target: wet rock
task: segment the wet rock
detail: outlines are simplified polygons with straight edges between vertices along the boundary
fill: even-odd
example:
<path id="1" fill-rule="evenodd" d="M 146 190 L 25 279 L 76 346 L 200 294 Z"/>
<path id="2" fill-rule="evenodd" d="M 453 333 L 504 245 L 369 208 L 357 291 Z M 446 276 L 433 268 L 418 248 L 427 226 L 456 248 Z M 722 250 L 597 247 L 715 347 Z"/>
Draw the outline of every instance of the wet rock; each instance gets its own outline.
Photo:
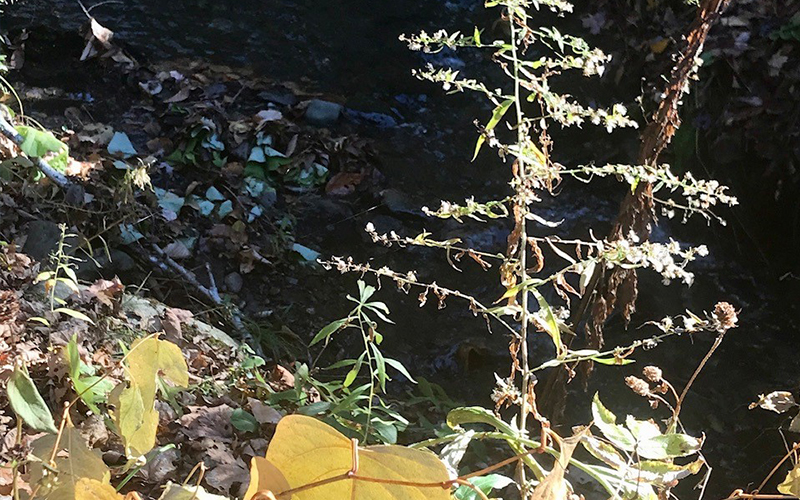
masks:
<path id="1" fill-rule="evenodd" d="M 26 232 L 28 236 L 22 249 L 22 252 L 38 261 L 45 261 L 57 248 L 61 235 L 61 231 L 58 224 L 48 221 L 35 220 L 29 224 Z"/>
<path id="2" fill-rule="evenodd" d="M 242 290 L 243 284 L 243 279 L 241 275 L 237 272 L 233 272 L 224 277 L 224 283 L 227 290 L 232 293 L 237 293 Z"/>
<path id="3" fill-rule="evenodd" d="M 269 211 L 274 207 L 277 202 L 277 192 L 274 188 L 268 187 L 261 194 L 258 198 L 258 202 L 265 210 Z"/>
<path id="4" fill-rule="evenodd" d="M 317 99 L 310 101 L 305 113 L 305 119 L 312 125 L 323 127 L 328 127 L 334 125 L 338 120 L 342 112 L 343 107 L 339 104 Z"/>
<path id="5" fill-rule="evenodd" d="M 382 202 L 385 208 L 394 214 L 410 215 L 420 217 L 426 217 L 421 208 L 421 204 L 415 201 L 407 194 L 397 189 L 390 188 L 381 191 L 380 196 Z"/>
<path id="6" fill-rule="evenodd" d="M 258 97 L 266 101 L 288 107 L 293 106 L 299 101 L 294 94 L 287 90 L 282 91 L 278 90 L 274 91 L 266 91 L 258 93 Z"/>
<path id="7" fill-rule="evenodd" d="M 111 249 L 107 254 L 103 249 L 99 249 L 94 252 L 94 259 L 83 259 L 77 264 L 76 273 L 80 278 L 92 280 L 101 277 L 109 279 L 134 269 L 136 264 L 133 258 L 124 251 L 116 249 Z"/>
<path id="8" fill-rule="evenodd" d="M 346 118 L 355 123 L 362 125 L 368 125 L 383 129 L 396 127 L 398 124 L 397 120 L 393 117 L 387 114 L 375 112 L 366 112 L 345 108 L 344 110 L 344 114 Z"/>

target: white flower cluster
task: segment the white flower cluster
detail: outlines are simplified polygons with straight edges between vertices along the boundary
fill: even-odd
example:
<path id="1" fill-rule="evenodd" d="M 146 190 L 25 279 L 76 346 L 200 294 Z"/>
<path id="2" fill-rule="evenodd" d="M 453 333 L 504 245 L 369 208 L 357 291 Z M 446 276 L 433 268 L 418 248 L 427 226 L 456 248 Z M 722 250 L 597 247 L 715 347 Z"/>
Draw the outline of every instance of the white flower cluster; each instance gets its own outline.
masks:
<path id="1" fill-rule="evenodd" d="M 685 270 L 688 263 L 694 260 L 697 255 L 703 257 L 708 255 L 708 250 L 706 246 L 691 247 L 686 250 L 682 250 L 678 242 L 671 240 L 668 244 L 647 242 L 637 245 L 632 243 L 628 240 L 619 240 L 609 244 L 603 253 L 603 257 L 609 267 L 619 266 L 629 268 L 649 268 L 660 274 L 666 284 L 675 279 L 679 279 L 689 286 L 693 283 L 694 274 Z"/>
<path id="2" fill-rule="evenodd" d="M 439 208 L 434 211 L 425 206 L 420 209 L 428 216 L 442 218 L 452 218 L 461 223 L 463 217 L 468 217 L 481 222 L 485 221 L 478 216 L 483 216 L 492 219 L 505 217 L 509 215 L 508 209 L 505 204 L 508 200 L 491 201 L 486 203 L 481 203 L 475 202 L 474 197 L 466 198 L 464 206 L 444 200 L 442 200 Z"/>
<path id="3" fill-rule="evenodd" d="M 632 186 L 636 186 L 640 182 L 647 182 L 654 185 L 654 192 L 664 189 L 674 192 L 679 191 L 686 200 L 687 206 L 681 207 L 690 212 L 697 212 L 708 215 L 712 207 L 719 205 L 733 206 L 738 204 L 737 198 L 727 194 L 727 187 L 714 180 L 695 179 L 689 171 L 682 177 L 675 175 L 668 164 L 664 164 L 656 166 L 640 165 L 609 164 L 601 166 L 581 166 L 573 170 L 566 170 L 561 173 L 574 174 L 578 173 L 601 176 L 616 175 Z M 675 214 L 674 209 L 679 207 L 671 200 L 656 200 L 668 204 L 663 214 L 671 219 Z"/>

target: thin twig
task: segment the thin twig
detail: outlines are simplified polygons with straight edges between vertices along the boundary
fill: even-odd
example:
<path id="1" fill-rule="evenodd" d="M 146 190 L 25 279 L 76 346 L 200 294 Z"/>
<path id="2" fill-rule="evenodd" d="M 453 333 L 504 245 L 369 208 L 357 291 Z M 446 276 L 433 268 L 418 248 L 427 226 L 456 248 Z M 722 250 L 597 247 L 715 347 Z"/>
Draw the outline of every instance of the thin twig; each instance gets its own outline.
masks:
<path id="1" fill-rule="evenodd" d="M 193 273 L 167 255 L 158 245 L 154 244 L 151 246 L 159 258 L 145 252 L 146 258 L 167 274 L 171 271 L 177 272 L 190 285 L 216 305 L 227 310 L 230 314 L 230 320 L 236 332 L 241 338 L 245 342 L 250 346 L 257 355 L 264 357 L 264 353 L 260 343 L 256 342 L 244 324 L 243 315 L 237 306 L 230 304 L 225 304 L 219 294 L 213 276 L 209 270 L 211 288 L 207 287 L 200 283 Z"/>

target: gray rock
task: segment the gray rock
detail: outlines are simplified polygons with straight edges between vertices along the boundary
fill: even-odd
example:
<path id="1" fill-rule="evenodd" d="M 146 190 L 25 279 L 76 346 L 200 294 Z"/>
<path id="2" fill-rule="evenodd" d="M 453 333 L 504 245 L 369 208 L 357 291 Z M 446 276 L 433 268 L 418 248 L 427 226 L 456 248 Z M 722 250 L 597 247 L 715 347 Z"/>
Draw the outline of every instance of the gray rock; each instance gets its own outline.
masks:
<path id="1" fill-rule="evenodd" d="M 277 193 L 275 189 L 271 187 L 267 187 L 258 198 L 258 202 L 264 209 L 268 211 L 272 209 L 275 205 L 277 201 Z"/>
<path id="2" fill-rule="evenodd" d="M 94 259 L 90 259 L 83 257 L 77 264 L 76 269 L 76 273 L 80 278 L 92 280 L 101 277 L 109 279 L 126 272 L 134 269 L 136 264 L 132 257 L 125 252 L 117 249 L 109 250 L 110 260 L 103 249 L 97 249 L 94 253 Z"/>
<path id="3" fill-rule="evenodd" d="M 233 272 L 224 277 L 224 283 L 227 290 L 233 293 L 237 293 L 242 290 L 243 284 L 243 278 L 239 273 Z"/>
<path id="4" fill-rule="evenodd" d="M 61 231 L 58 224 L 48 221 L 37 220 L 30 223 L 26 229 L 28 236 L 21 251 L 40 262 L 47 260 L 57 247 L 61 236 Z"/>
<path id="5" fill-rule="evenodd" d="M 305 113 L 305 119 L 312 125 L 323 127 L 328 127 L 334 125 L 338 120 L 344 107 L 339 104 L 323 100 L 315 99 L 310 101 Z"/>
<path id="6" fill-rule="evenodd" d="M 282 91 L 278 90 L 276 91 L 266 91 L 258 93 L 258 97 L 267 101 L 287 107 L 294 106 L 298 100 L 296 96 L 289 91 Z"/>

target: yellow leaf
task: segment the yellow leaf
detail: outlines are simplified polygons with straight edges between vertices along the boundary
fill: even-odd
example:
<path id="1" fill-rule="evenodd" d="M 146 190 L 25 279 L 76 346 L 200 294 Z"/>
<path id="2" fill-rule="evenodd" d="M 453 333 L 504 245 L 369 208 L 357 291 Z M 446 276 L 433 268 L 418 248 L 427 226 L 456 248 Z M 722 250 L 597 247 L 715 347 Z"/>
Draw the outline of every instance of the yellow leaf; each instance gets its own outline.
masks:
<path id="1" fill-rule="evenodd" d="M 261 457 L 253 457 L 251 461 L 251 471 L 250 484 L 244 498 L 245 500 L 249 500 L 255 496 L 257 492 L 273 491 L 278 492 L 285 491 L 291 489 L 288 483 L 278 468 L 265 458 Z"/>
<path id="2" fill-rule="evenodd" d="M 777 488 L 780 493 L 797 497 L 800 493 L 800 462 L 798 462 L 788 474 L 785 479 Z"/>
<path id="3" fill-rule="evenodd" d="M 92 479 L 84 478 L 78 481 L 75 486 L 75 500 L 122 500 L 124 497 L 116 492 L 114 488 L 109 484 Z"/>
<path id="4" fill-rule="evenodd" d="M 55 467 L 51 467 L 50 458 L 56 445 L 57 435 L 48 435 L 38 439 L 33 444 L 33 454 L 42 461 L 35 461 L 30 464 L 31 470 L 30 484 L 39 484 L 40 488 L 38 498 L 46 500 L 75 500 L 77 490 L 76 485 L 83 479 L 90 479 L 105 484 L 109 484 L 110 474 L 100 455 L 89 449 L 80 433 L 71 426 L 66 426 L 63 430 L 54 462 Z M 43 464 L 48 464 L 48 471 L 45 475 Z M 53 473 L 50 468 L 54 469 L 58 474 Z"/>
<path id="5" fill-rule="evenodd" d="M 179 347 L 170 342 L 149 337 L 133 341 L 128 359 L 128 373 L 130 380 L 128 387 L 115 391 L 111 398 L 116 408 L 114 418 L 124 442 L 127 455 L 132 456 L 142 456 L 155 446 L 158 421 L 158 412 L 154 410 L 157 378 L 159 374 L 179 386 L 188 387 L 188 368 Z"/>
<path id="6" fill-rule="evenodd" d="M 182 387 L 188 386 L 188 369 L 184 358 L 178 346 L 168 341 L 164 341 L 153 337 L 139 339 L 133 342 L 128 360 L 128 371 L 131 379 L 139 385 L 143 401 L 147 407 L 147 401 L 154 401 L 156 388 L 156 377 L 160 372 L 163 377 Z"/>
<path id="7" fill-rule="evenodd" d="M 258 470 L 244 500 L 250 500 L 260 488 L 272 491 L 276 496 L 285 491 L 287 484 L 292 489 L 339 477 L 343 479 L 303 490 L 292 495 L 295 500 L 326 500 L 344 498 L 352 500 L 450 500 L 449 488 L 441 485 L 449 481 L 448 473 L 443 463 L 433 453 L 397 446 L 374 446 L 357 449 L 358 467 L 354 478 L 342 478 L 353 466 L 353 453 L 351 441 L 332 427 L 309 416 L 292 415 L 283 418 L 279 423 L 264 460 L 253 461 L 253 466 Z M 281 485 L 281 479 L 286 480 L 286 485 Z"/>

